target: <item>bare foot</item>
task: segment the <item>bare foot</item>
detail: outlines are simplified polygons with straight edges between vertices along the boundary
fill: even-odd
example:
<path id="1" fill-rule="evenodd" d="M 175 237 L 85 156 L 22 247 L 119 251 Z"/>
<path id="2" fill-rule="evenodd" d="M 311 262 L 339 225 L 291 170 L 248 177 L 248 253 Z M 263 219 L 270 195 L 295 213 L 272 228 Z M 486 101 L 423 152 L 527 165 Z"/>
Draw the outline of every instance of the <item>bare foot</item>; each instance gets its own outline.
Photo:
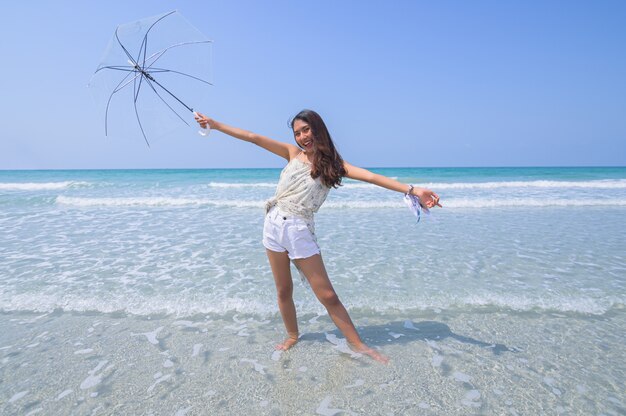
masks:
<path id="1" fill-rule="evenodd" d="M 352 350 L 358 353 L 366 355 L 378 362 L 385 364 L 389 364 L 389 358 L 375 350 L 369 347 L 365 344 L 361 344 L 360 346 L 354 346 L 348 343 L 348 344 Z"/>
<path id="2" fill-rule="evenodd" d="M 298 342 L 298 338 L 296 335 L 295 337 L 291 336 L 287 338 L 280 344 L 276 345 L 275 349 L 277 350 L 281 350 L 285 351 L 289 349 Z"/>

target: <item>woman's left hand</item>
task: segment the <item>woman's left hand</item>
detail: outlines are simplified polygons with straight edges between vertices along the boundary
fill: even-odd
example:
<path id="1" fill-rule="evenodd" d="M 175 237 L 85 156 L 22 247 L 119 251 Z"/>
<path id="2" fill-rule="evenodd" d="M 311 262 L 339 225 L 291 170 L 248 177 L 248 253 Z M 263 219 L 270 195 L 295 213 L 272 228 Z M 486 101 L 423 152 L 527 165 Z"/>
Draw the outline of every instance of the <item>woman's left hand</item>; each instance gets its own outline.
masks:
<path id="1" fill-rule="evenodd" d="M 436 193 L 431 190 L 424 188 L 415 187 L 411 190 L 411 194 L 416 196 L 420 199 L 420 203 L 425 207 L 430 209 L 436 206 L 443 207 L 439 202 L 439 197 Z"/>

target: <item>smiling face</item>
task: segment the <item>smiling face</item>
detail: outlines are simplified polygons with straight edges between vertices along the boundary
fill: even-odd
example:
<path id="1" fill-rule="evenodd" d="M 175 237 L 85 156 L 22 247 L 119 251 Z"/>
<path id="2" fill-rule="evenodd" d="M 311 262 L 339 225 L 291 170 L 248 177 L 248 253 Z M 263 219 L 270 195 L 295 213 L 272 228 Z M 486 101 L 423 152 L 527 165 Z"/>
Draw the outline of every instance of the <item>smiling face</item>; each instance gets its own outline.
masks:
<path id="1" fill-rule="evenodd" d="M 308 123 L 302 120 L 296 119 L 293 123 L 293 127 L 294 137 L 299 146 L 307 152 L 313 150 L 314 137 L 311 129 Z"/>

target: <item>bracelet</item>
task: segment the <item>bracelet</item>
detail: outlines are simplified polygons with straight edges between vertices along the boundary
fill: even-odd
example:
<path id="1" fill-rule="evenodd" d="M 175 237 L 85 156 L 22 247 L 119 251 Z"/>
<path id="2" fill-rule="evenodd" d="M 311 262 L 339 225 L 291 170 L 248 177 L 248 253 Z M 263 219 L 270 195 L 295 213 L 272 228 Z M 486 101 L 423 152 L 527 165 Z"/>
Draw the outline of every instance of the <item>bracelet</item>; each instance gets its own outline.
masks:
<path id="1" fill-rule="evenodd" d="M 407 195 L 411 195 L 411 192 L 414 188 L 414 186 L 410 184 L 409 183 L 409 188 L 406 194 Z"/>

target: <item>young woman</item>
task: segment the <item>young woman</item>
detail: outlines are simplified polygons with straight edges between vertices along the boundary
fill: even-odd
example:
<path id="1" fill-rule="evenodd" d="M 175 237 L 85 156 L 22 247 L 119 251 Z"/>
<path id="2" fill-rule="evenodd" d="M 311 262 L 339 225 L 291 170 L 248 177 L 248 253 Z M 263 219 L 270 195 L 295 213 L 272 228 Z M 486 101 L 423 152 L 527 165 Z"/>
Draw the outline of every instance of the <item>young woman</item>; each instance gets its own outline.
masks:
<path id="1" fill-rule="evenodd" d="M 289 161 L 281 173 L 275 196 L 267 202 L 263 234 L 263 240 L 276 285 L 279 309 L 287 331 L 288 337 L 275 348 L 287 350 L 297 343 L 299 334 L 295 308 L 293 300 L 293 283 L 290 268 L 290 259 L 306 277 L 318 300 L 324 305 L 333 321 L 342 333 L 353 350 L 367 355 L 378 361 L 387 363 L 388 359 L 365 344 L 359 336 L 345 308 L 339 299 L 328 277 L 314 232 L 313 215 L 321 206 L 330 190 L 340 185 L 343 177 L 364 181 L 398 192 L 410 193 L 420 198 L 421 203 L 428 208 L 439 206 L 439 196 L 427 189 L 410 186 L 389 178 L 349 164 L 340 156 L 322 119 L 315 111 L 303 110 L 292 119 L 291 126 L 298 147 L 221 123 L 198 113 L 195 119 L 204 128 L 209 127 L 241 140 L 253 143 Z"/>

